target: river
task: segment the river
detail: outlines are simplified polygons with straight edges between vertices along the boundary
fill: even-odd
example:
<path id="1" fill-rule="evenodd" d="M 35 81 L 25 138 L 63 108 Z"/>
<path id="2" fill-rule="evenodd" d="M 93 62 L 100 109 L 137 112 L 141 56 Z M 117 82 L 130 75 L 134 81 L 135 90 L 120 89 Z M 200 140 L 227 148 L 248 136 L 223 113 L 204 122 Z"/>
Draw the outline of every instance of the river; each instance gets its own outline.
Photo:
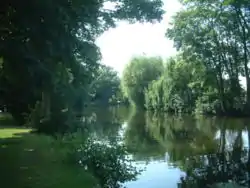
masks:
<path id="1" fill-rule="evenodd" d="M 120 136 L 129 150 L 134 161 L 134 165 L 139 168 L 144 169 L 135 181 L 125 183 L 126 188 L 167 188 L 192 187 L 207 187 L 212 184 L 226 182 L 234 182 L 245 187 L 248 184 L 250 163 L 250 157 L 248 148 L 250 139 L 250 130 L 249 119 L 225 118 L 183 115 L 184 116 L 176 116 L 163 113 L 156 113 L 139 111 L 123 107 L 118 108 L 105 108 L 91 109 L 92 120 L 92 134 L 98 138 L 107 139 L 112 139 Z"/>

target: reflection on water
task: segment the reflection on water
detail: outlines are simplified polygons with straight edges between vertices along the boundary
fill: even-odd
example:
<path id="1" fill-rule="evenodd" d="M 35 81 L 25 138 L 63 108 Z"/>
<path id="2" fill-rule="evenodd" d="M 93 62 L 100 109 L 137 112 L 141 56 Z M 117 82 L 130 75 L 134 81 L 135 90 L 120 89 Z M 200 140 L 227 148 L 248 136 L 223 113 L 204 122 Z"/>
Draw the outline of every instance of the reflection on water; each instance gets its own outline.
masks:
<path id="1" fill-rule="evenodd" d="M 163 188 L 212 187 L 221 183 L 233 182 L 244 187 L 250 187 L 249 179 L 250 175 L 250 154 L 248 148 L 249 145 L 250 127 L 248 119 L 221 118 L 209 117 L 174 116 L 166 114 L 159 114 L 147 112 L 137 112 L 131 109 L 121 108 L 105 109 L 91 110 L 95 115 L 96 120 L 91 128 L 92 135 L 103 139 L 113 139 L 122 136 L 123 141 L 126 145 L 131 153 L 138 167 L 145 169 L 136 181 L 124 184 L 129 188 L 136 188 L 140 187 L 151 188 Z"/>

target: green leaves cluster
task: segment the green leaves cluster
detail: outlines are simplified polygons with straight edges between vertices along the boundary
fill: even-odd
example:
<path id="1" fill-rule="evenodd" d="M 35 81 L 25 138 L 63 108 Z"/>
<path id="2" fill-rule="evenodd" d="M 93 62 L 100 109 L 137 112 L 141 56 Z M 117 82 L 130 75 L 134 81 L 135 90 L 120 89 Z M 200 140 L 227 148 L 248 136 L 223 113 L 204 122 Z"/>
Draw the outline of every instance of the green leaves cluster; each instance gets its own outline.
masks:
<path id="1" fill-rule="evenodd" d="M 193 94 L 191 88 L 187 86 L 191 82 L 193 70 L 192 65 L 185 63 L 186 62 L 170 59 L 166 64 L 165 70 L 163 74 L 159 80 L 156 80 L 149 84 L 148 88 L 145 93 L 146 102 L 145 104 L 148 109 L 154 109 L 168 111 L 173 111 L 190 110 L 188 105 L 192 105 L 193 101 Z"/>
<path id="2" fill-rule="evenodd" d="M 185 59 L 186 59 L 190 62 L 199 60 L 203 64 L 207 72 L 215 78 L 216 83 L 213 91 L 217 100 L 217 113 L 228 114 L 244 114 L 248 111 L 250 99 L 250 88 L 249 69 L 248 65 L 250 56 L 248 48 L 250 37 L 250 24 L 249 20 L 250 16 L 249 6 L 249 2 L 244 0 L 240 1 L 221 1 L 215 0 L 213 1 L 189 0 L 187 1 L 183 1 L 184 8 L 173 17 L 172 27 L 167 31 L 167 37 L 173 40 L 177 49 L 181 50 Z M 210 100 L 211 95 L 209 94 L 201 99 L 202 103 Z M 245 80 L 246 86 L 245 85 L 246 93 L 244 91 L 244 87 L 241 85 L 240 78 Z"/>
<path id="3" fill-rule="evenodd" d="M 127 152 L 127 148 L 123 145 L 117 144 L 117 142 L 105 143 L 100 142 L 97 140 L 91 140 L 91 139 L 84 143 L 86 144 L 80 146 L 75 154 L 79 158 L 77 158 L 81 165 L 87 170 L 92 173 L 97 180 L 100 187 L 105 188 L 113 187 L 114 188 L 120 188 L 124 187 L 122 184 L 128 181 L 135 180 L 139 173 L 136 169 L 132 164 L 132 160 L 128 158 L 129 153 Z"/>
<path id="4" fill-rule="evenodd" d="M 117 95 L 119 94 L 120 90 L 120 78 L 118 77 L 118 73 L 111 67 L 103 65 L 101 65 L 97 71 L 95 77 L 95 78 L 89 86 L 88 90 L 90 99 L 93 103 L 101 105 L 107 105 L 111 103 L 117 103 Z M 86 103 L 88 102 L 87 100 Z"/>
<path id="5" fill-rule="evenodd" d="M 169 59 L 164 63 L 160 58 L 140 58 L 134 59 L 129 63 L 124 71 L 122 79 L 122 86 L 125 94 L 136 107 L 145 108 L 151 110 L 156 110 L 172 112 L 192 112 L 195 108 L 195 103 L 198 97 L 202 95 L 206 88 L 213 87 L 214 79 L 207 73 L 203 64 L 199 62 L 189 62 L 180 55 Z"/>
<path id="6" fill-rule="evenodd" d="M 180 1 L 183 5 L 183 9 L 176 13 L 172 21 L 172 26 L 167 31 L 166 36 L 173 41 L 176 48 L 180 51 L 179 55 L 167 63 L 163 74 L 152 79 L 147 79 L 150 74 L 145 73 L 141 80 L 133 78 L 132 70 L 139 70 L 134 72 L 139 72 L 140 68 L 126 68 L 124 75 L 130 75 L 125 77 L 126 88 L 132 88 L 124 91 L 127 96 L 138 96 L 138 98 L 130 101 L 141 101 L 136 103 L 139 107 L 144 105 L 149 109 L 179 112 L 190 112 L 195 110 L 202 113 L 208 113 L 224 115 L 249 115 L 250 101 L 250 75 L 248 66 L 250 57 L 249 49 L 250 39 L 250 6 L 249 2 L 244 0 L 241 1 L 197 0 Z M 134 86 L 142 85 L 142 89 Z M 246 84 L 242 86 L 242 79 Z M 146 68 L 149 72 L 151 68 Z"/>
<path id="7" fill-rule="evenodd" d="M 122 77 L 121 83 L 124 95 L 127 97 L 132 104 L 140 108 L 143 108 L 145 103 L 145 99 L 144 94 L 145 90 L 150 82 L 160 77 L 161 74 L 163 69 L 163 63 L 161 58 L 155 57 L 149 57 L 151 58 L 143 57 L 134 57 L 130 62 L 125 68 Z"/>
<path id="8" fill-rule="evenodd" d="M 208 88 L 207 78 L 205 68 L 202 64 L 198 62 L 194 63 L 189 63 L 180 56 L 176 56 L 175 58 L 170 58 L 166 63 L 165 70 L 160 79 L 151 82 L 145 92 L 145 105 L 147 109 L 157 110 L 171 112 L 191 112 L 194 110 L 197 97 L 201 95 L 207 86 Z"/>
<path id="9" fill-rule="evenodd" d="M 99 62 L 101 55 L 99 50 L 95 43 L 96 38 L 107 29 L 115 26 L 118 20 L 127 20 L 131 22 L 139 21 L 143 22 L 148 21 L 152 22 L 160 20 L 163 13 L 161 0 L 145 1 L 120 0 L 118 1 L 95 1 L 70 0 L 44 1 L 40 0 L 34 1 L 29 0 L 24 2 L 12 0 L 8 1 L 3 0 L 0 4 L 1 19 L 0 30 L 0 56 L 2 60 L 0 70 L 0 105 L 5 106 L 7 110 L 13 114 L 21 125 L 25 122 L 25 114 L 30 114 L 35 105 L 39 102 L 41 106 L 35 110 L 38 118 L 37 123 L 42 122 L 46 122 L 50 124 L 63 124 L 73 117 L 70 113 L 83 110 L 84 101 L 88 95 L 88 87 L 93 80 L 99 67 Z M 114 8 L 107 8 L 106 3 L 111 3 Z M 57 122 L 54 118 L 58 120 L 62 116 L 67 118 Z"/>

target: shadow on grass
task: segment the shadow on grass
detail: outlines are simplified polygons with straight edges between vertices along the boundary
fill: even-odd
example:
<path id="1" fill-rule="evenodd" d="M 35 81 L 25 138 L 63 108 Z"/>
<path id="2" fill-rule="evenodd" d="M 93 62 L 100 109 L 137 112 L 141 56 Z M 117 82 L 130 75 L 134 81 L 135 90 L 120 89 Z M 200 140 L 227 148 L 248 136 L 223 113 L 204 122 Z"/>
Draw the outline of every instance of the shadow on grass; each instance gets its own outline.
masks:
<path id="1" fill-rule="evenodd" d="M 20 172 L 21 174 L 19 167 L 19 157 L 18 157 L 20 149 L 19 144 L 22 138 L 20 137 L 12 137 L 8 138 L 0 138 L 0 177 L 1 187 L 6 188 L 15 188 L 20 187 Z"/>
<path id="2" fill-rule="evenodd" d="M 1 188 L 67 188 L 71 187 L 78 188 L 82 187 L 89 188 L 94 187 L 95 181 L 93 177 L 83 169 L 77 166 L 64 163 L 65 157 L 65 152 L 55 144 L 55 140 L 51 137 L 42 135 L 31 134 L 27 130 L 23 132 L 18 132 L 19 129 L 14 129 L 0 128 L 0 178 Z"/>

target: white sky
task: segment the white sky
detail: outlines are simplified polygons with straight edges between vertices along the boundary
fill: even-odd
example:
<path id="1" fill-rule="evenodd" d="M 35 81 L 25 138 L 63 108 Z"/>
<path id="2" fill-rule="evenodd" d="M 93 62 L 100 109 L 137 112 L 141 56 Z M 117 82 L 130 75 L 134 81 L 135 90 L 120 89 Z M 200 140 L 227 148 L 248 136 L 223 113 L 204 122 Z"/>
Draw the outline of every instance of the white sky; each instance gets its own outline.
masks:
<path id="1" fill-rule="evenodd" d="M 164 0 L 164 8 L 166 12 L 163 19 L 160 23 L 154 24 L 142 24 L 138 23 L 134 24 L 129 24 L 125 22 L 119 22 L 117 27 L 113 29 L 107 31 L 97 39 L 96 43 L 100 47 L 103 59 L 102 58 L 102 63 L 111 66 L 121 74 L 126 63 L 128 63 L 133 56 L 137 55 L 141 55 L 144 53 L 150 56 L 160 56 L 164 58 L 175 54 L 177 52 L 173 47 L 173 42 L 169 40 L 165 37 L 165 33 L 169 25 L 170 17 L 177 11 L 182 7 L 178 1 L 179 0 Z"/>

